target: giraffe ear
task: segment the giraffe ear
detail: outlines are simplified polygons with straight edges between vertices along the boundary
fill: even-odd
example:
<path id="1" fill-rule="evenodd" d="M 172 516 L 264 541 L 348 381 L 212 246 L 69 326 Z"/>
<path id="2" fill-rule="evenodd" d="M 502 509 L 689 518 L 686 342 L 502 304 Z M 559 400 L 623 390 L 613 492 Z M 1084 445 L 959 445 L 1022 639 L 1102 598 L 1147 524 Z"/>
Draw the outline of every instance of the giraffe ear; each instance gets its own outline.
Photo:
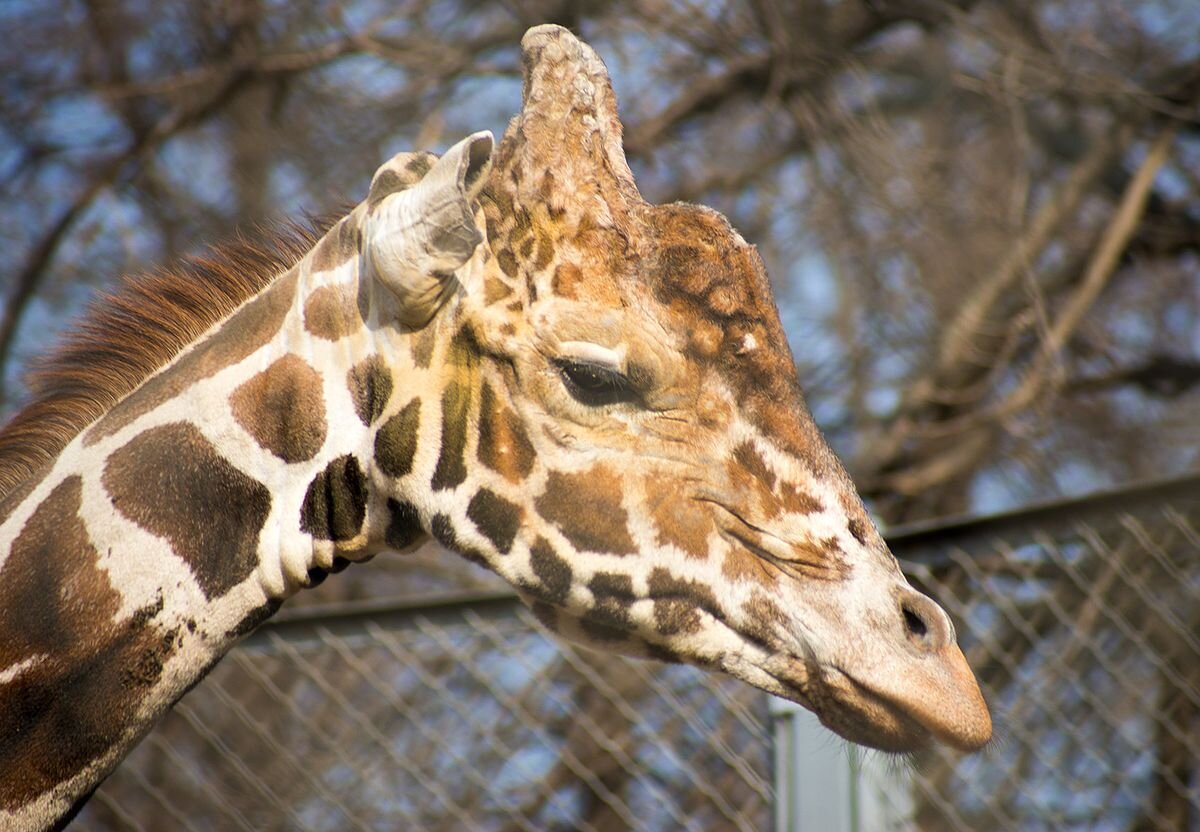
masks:
<path id="1" fill-rule="evenodd" d="M 504 165 L 518 168 L 522 187 L 551 202 L 576 200 L 590 194 L 599 195 L 608 207 L 620 212 L 629 204 L 641 201 L 624 153 L 616 99 L 606 67 L 594 50 L 561 26 L 541 25 L 528 30 L 521 41 L 524 69 L 523 106 L 506 135 L 505 143 L 513 145 L 502 154 Z"/>
<path id="2" fill-rule="evenodd" d="M 391 162 L 379 170 L 373 180 L 364 231 L 366 265 L 369 273 L 399 299 L 399 322 L 413 329 L 425 326 L 458 285 L 453 273 L 470 259 L 483 237 L 474 220 L 476 198 L 489 176 L 493 143 L 492 133 L 485 131 L 473 134 L 452 147 L 412 186 L 380 196 L 389 182 L 403 188 L 404 178 Z M 404 154 L 404 168 L 413 174 L 412 156 Z"/>

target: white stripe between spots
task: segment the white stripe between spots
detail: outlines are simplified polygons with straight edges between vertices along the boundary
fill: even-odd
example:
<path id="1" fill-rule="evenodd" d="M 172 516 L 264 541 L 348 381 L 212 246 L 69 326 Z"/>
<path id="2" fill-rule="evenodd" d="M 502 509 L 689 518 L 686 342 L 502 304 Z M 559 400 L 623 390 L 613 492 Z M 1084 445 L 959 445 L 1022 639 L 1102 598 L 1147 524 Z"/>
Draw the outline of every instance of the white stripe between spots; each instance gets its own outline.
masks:
<path id="1" fill-rule="evenodd" d="M 6 684 L 12 681 L 29 669 L 45 660 L 48 654 L 36 654 L 12 665 L 0 672 L 0 685 Z"/>

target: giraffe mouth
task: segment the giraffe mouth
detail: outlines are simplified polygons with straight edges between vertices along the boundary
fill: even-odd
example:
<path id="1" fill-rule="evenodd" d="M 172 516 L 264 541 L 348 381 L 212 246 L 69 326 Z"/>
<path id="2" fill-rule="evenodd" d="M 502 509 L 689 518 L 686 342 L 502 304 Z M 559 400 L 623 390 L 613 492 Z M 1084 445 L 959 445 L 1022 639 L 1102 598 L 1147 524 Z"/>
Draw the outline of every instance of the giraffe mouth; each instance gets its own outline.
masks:
<path id="1" fill-rule="evenodd" d="M 774 685 L 759 685 L 770 692 L 796 702 L 814 713 L 825 727 L 849 741 L 890 753 L 912 753 L 926 749 L 939 737 L 905 709 L 901 704 L 880 696 L 839 669 L 816 666 L 813 661 L 796 656 L 784 656 L 772 667 L 764 668 Z"/>
<path id="2" fill-rule="evenodd" d="M 832 702 L 823 711 L 816 711 L 822 723 L 847 739 L 887 752 L 908 753 L 919 751 L 929 747 L 935 739 L 947 739 L 926 725 L 906 708 L 905 704 L 880 695 L 841 670 L 827 669 L 822 675 L 822 686 Z"/>
<path id="3" fill-rule="evenodd" d="M 973 675 L 957 645 L 952 644 L 928 666 L 892 671 L 877 682 L 838 668 L 828 668 L 822 675 L 823 686 L 834 694 L 840 709 L 847 709 L 870 725 L 867 738 L 847 737 L 886 751 L 918 751 L 936 741 L 963 752 L 978 751 L 990 741 L 992 732 L 991 717 Z"/>
<path id="4" fill-rule="evenodd" d="M 891 753 L 916 753 L 938 742 L 963 752 L 977 751 L 990 741 L 992 728 L 990 716 L 977 684 L 956 644 L 950 644 L 941 653 L 922 660 L 865 672 L 854 671 L 790 651 L 777 652 L 758 667 L 766 679 L 743 678 L 764 690 L 791 700 L 811 710 L 826 727 L 850 741 Z"/>

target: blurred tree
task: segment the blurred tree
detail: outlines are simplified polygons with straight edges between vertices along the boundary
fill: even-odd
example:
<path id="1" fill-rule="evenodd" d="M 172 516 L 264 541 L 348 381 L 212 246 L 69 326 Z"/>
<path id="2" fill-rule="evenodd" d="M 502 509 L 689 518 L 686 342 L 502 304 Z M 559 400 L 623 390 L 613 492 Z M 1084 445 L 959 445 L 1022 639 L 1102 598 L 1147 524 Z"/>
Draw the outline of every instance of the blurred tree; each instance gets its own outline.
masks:
<path id="1" fill-rule="evenodd" d="M 1196 257 L 1200 226 L 1196 97 L 1200 92 L 1200 13 L 1184 1 L 1131 8 L 1100 2 L 693 2 L 338 2 L 66 0 L 55 5 L 14 0 L 0 11 L 9 46 L 0 52 L 0 238 L 5 245 L 0 351 L 5 411 L 22 401 L 21 372 L 80 309 L 82 299 L 114 278 L 271 219 L 330 207 L 359 193 L 379 160 L 402 147 L 440 147 L 472 128 L 502 129 L 520 94 L 516 44 L 528 24 L 550 20 L 576 26 L 613 64 L 627 124 L 627 147 L 649 199 L 713 202 L 764 249 L 811 404 L 883 519 L 892 523 L 1005 504 L 1193 467 L 1200 354 Z"/>
<path id="2" fill-rule="evenodd" d="M 1200 10 L 1188 0 L 1132 4 L 1101 0 L 597 0 L 395 0 L 226 0 L 200 4 L 185 0 L 8 0 L 0 9 L 0 226 L 0 415 L 20 405 L 22 369 L 49 347 L 89 295 L 115 278 L 261 222 L 359 197 L 378 162 L 401 148 L 441 148 L 472 129 L 500 130 L 519 104 L 518 40 L 529 24 L 558 21 L 579 31 L 610 62 L 627 127 L 626 146 L 643 191 L 653 202 L 683 199 L 714 204 L 759 245 L 769 266 L 811 407 L 880 518 L 890 524 L 1015 505 L 1035 499 L 1194 469 L 1200 437 Z M 346 596 L 410 585 L 378 580 L 383 572 L 421 576 L 423 591 L 456 579 L 457 565 L 432 572 L 372 567 L 371 587 L 344 575 L 327 590 Z"/>

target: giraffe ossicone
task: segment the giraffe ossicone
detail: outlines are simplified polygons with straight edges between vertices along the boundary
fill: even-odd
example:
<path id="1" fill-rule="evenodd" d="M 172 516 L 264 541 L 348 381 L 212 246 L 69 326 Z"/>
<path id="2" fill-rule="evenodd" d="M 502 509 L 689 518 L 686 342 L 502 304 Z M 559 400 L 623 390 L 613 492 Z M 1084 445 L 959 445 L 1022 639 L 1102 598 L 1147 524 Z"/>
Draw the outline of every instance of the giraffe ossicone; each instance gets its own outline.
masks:
<path id="1" fill-rule="evenodd" d="M 365 200 L 316 238 L 279 238 L 273 251 L 235 246 L 182 270 L 135 284 L 97 310 L 40 383 L 36 400 L 0 433 L 0 827 L 26 830 L 60 824 L 188 687 L 290 595 L 353 562 L 435 540 L 505 577 L 548 628 L 593 647 L 723 671 L 812 709 L 828 727 L 851 740 L 897 752 L 939 741 L 969 751 L 989 741 L 990 716 L 945 611 L 910 587 L 806 409 L 762 262 L 720 214 L 700 206 L 645 203 L 625 161 L 612 85 L 597 54 L 559 26 L 540 26 L 525 34 L 523 106 L 496 147 L 487 133 L 475 133 L 443 155 L 403 153 L 379 168 Z M 221 296 L 218 307 L 186 301 Z"/>

